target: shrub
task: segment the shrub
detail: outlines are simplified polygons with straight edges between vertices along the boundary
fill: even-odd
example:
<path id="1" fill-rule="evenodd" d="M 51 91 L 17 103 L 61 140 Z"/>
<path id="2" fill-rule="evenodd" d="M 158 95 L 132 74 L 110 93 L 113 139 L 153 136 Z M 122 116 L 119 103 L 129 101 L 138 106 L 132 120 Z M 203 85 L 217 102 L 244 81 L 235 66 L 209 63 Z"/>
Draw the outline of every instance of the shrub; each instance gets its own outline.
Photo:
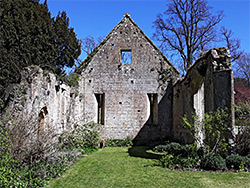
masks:
<path id="1" fill-rule="evenodd" d="M 214 153 L 209 153 L 207 154 L 203 157 L 202 157 L 201 161 L 201 165 L 200 163 L 202 169 L 207 170 L 224 170 L 228 169 L 226 167 L 226 163 L 224 159 L 219 155 Z"/>
<path id="2" fill-rule="evenodd" d="M 246 156 L 243 157 L 244 162 L 243 160 L 244 164 L 244 167 L 248 169 L 249 172 L 250 168 L 250 158 Z"/>
<path id="3" fill-rule="evenodd" d="M 174 158 L 174 164 L 176 164 L 181 167 L 184 168 L 195 168 L 199 167 L 200 163 L 199 158 L 197 157 L 194 158 L 190 157 L 184 157 L 178 156 Z"/>
<path id="4" fill-rule="evenodd" d="M 159 145 L 153 148 L 152 150 L 155 152 L 164 153 L 168 153 L 173 155 L 176 156 L 181 155 L 179 156 L 186 157 L 193 157 L 193 158 L 198 156 L 197 153 L 197 146 L 195 144 L 185 145 L 181 145 L 178 143 L 173 142 L 165 145 Z"/>
<path id="5" fill-rule="evenodd" d="M 156 152 L 162 153 L 166 152 L 170 154 L 172 154 L 176 156 L 182 154 L 184 150 L 183 146 L 178 143 L 173 142 L 165 145 L 160 145 L 153 148 L 153 151 Z"/>
<path id="6" fill-rule="evenodd" d="M 54 151 L 56 146 L 55 137 L 56 136 L 52 128 L 50 129 L 41 126 L 40 121 L 39 123 L 38 118 L 26 115 L 28 114 L 20 114 L 16 113 L 16 108 L 12 109 L 10 108 L 8 112 L 5 112 L 2 116 L 2 124 L 6 129 L 6 133 L 8 133 L 8 137 L 9 143 L 8 148 L 13 158 L 21 163 L 35 163 L 49 155 Z M 7 114 L 13 114 L 11 116 Z"/>
<path id="7" fill-rule="evenodd" d="M 160 158 L 159 162 L 160 166 L 164 167 L 165 168 L 195 168 L 199 166 L 199 160 L 198 158 L 194 158 L 188 157 L 187 158 L 180 156 L 175 156 L 171 154 L 167 154 Z"/>
<path id="8" fill-rule="evenodd" d="M 235 106 L 235 118 L 236 122 L 235 123 L 236 125 L 239 129 L 238 135 L 236 137 L 236 147 L 237 153 L 239 153 L 241 155 L 250 155 L 250 103 L 249 101 L 245 101 L 247 102 L 241 103 L 237 106 Z"/>
<path id="9" fill-rule="evenodd" d="M 22 114 L 18 112 L 20 107 L 12 106 L 1 115 L 0 124 L 0 187 L 43 187 L 50 178 L 57 177 L 61 175 L 69 165 L 71 165 L 78 157 L 82 155 L 82 150 L 75 152 L 77 150 L 65 151 L 58 151 L 58 138 L 52 128 L 49 128 L 42 124 L 38 117 L 27 116 L 27 114 Z M 84 147 L 97 147 L 99 143 L 98 139 L 100 134 L 95 125 L 89 123 L 88 125 L 76 126 L 72 133 L 74 135 L 68 134 L 78 141 L 74 146 L 80 146 L 79 142 L 84 143 Z M 93 149 L 87 149 L 86 151 L 88 152 Z M 66 139 L 70 140 L 71 137 Z"/>
<path id="10" fill-rule="evenodd" d="M 67 152 L 59 154 L 57 152 L 40 161 L 31 165 L 25 165 L 25 164 L 21 166 L 22 172 L 26 172 L 22 176 L 27 179 L 34 179 L 49 180 L 50 178 L 54 178 L 59 176 L 65 171 L 67 167 L 71 165 L 80 155 L 75 155 L 74 152 Z"/>
<path id="11" fill-rule="evenodd" d="M 208 152 L 217 153 L 225 153 L 231 149 L 230 146 L 229 139 L 233 139 L 233 137 L 231 131 L 231 127 L 228 127 L 228 125 L 231 125 L 231 115 L 228 111 L 228 109 L 218 109 L 214 111 L 209 113 L 205 113 L 204 117 L 202 121 L 200 120 L 199 119 L 197 115 L 193 115 L 191 120 L 193 121 L 189 122 L 187 117 L 183 116 L 183 127 L 189 129 L 191 135 L 196 142 L 198 144 L 202 146 L 202 145 L 210 151 Z M 203 131 L 205 134 L 205 138 L 203 141 L 199 136 Z"/>
<path id="12" fill-rule="evenodd" d="M 11 139 L 8 134 L 7 130 L 3 124 L 2 119 L 0 122 L 0 187 L 6 188 L 9 187 L 43 187 L 50 178 L 56 177 L 63 173 L 68 165 L 72 164 L 72 162 L 80 155 L 76 155 L 73 153 L 66 153 L 62 155 L 58 155 L 58 151 L 44 158 L 43 158 L 41 154 L 39 160 L 33 160 L 29 157 L 33 155 L 29 152 L 32 148 L 28 148 L 27 153 L 19 152 L 20 153 L 15 153 L 17 158 L 21 160 L 15 160 L 13 157 L 13 153 L 11 148 L 17 148 L 17 146 L 12 146 L 13 142 L 10 143 Z M 20 146 L 24 145 L 24 143 L 20 143 Z M 20 141 L 25 141 L 25 139 L 21 139 Z M 33 148 L 34 150 L 38 147 Z M 41 152 L 40 150 L 36 152 Z"/>
<path id="13" fill-rule="evenodd" d="M 173 167 L 174 163 L 173 161 L 174 157 L 172 154 L 166 154 L 168 155 L 164 155 L 159 161 L 160 166 L 162 166 L 164 168 L 169 168 Z"/>
<path id="14" fill-rule="evenodd" d="M 61 175 L 66 169 L 69 166 L 79 157 L 79 155 L 77 156 L 72 153 L 65 154 L 61 155 L 57 155 L 56 153 L 52 155 L 35 163 L 30 164 L 22 163 L 17 163 L 17 161 L 11 162 L 13 163 L 8 162 L 9 166 L 4 166 L 0 165 L 0 183 L 1 187 L 43 187 L 49 179 L 57 177 Z"/>
<path id="15" fill-rule="evenodd" d="M 159 153 L 163 153 L 167 152 L 168 148 L 168 146 L 166 145 L 157 145 L 159 146 L 155 146 L 152 150 L 155 152 Z"/>
<path id="16" fill-rule="evenodd" d="M 160 145 L 153 148 L 154 153 L 155 152 L 166 153 L 159 161 L 160 165 L 161 166 L 165 168 L 195 168 L 199 166 L 199 159 L 197 153 L 197 149 L 196 145 L 181 145 L 178 143 L 173 142 L 165 145 Z"/>
<path id="17" fill-rule="evenodd" d="M 229 169 L 233 169 L 240 170 L 242 168 L 249 169 L 250 167 L 250 158 L 242 156 L 240 156 L 236 154 L 233 154 L 226 157 L 226 164 Z"/>
<path id="18" fill-rule="evenodd" d="M 11 147 L 10 138 L 6 128 L 1 118 L 0 125 L 0 186 L 3 187 L 28 187 L 29 185 L 28 181 L 24 178 L 23 177 L 19 167 L 18 161 L 14 159 L 12 154 Z M 35 186 L 32 183 L 32 187 L 33 187 L 43 186 L 44 184 L 35 185 Z M 29 180 L 33 179 L 29 177 Z"/>
<path id="19" fill-rule="evenodd" d="M 227 109 L 225 110 L 221 109 L 217 109 L 216 111 L 206 114 L 205 115 L 203 122 L 204 127 L 206 136 L 204 140 L 205 145 L 209 147 L 211 152 L 219 153 L 223 153 L 229 150 L 229 146 L 228 139 L 231 135 L 229 132 L 230 128 L 229 130 L 228 124 L 229 126 L 231 122 L 231 115 L 229 114 Z"/>
<path id="20" fill-rule="evenodd" d="M 50 178 L 60 176 L 65 171 L 66 167 L 72 164 L 82 153 L 79 151 L 75 152 L 74 150 L 65 152 L 59 151 L 55 144 L 55 139 L 53 139 L 54 133 L 46 129 L 42 130 L 39 128 L 39 124 L 31 118 L 24 119 L 24 118 L 20 116 L 17 123 L 13 122 L 12 118 L 5 114 L 5 119 L 0 119 L 0 187 L 43 187 Z"/>
<path id="21" fill-rule="evenodd" d="M 183 146 L 183 149 L 184 151 L 182 155 L 184 157 L 197 158 L 198 156 L 198 152 L 200 148 L 198 149 L 196 144 L 187 144 Z"/>
<path id="22" fill-rule="evenodd" d="M 132 140 L 127 138 L 128 139 L 109 139 L 105 140 L 105 145 L 108 147 L 125 147 L 132 146 L 133 144 Z"/>
<path id="23" fill-rule="evenodd" d="M 229 169 L 235 169 L 239 170 L 240 169 L 240 165 L 241 165 L 244 159 L 242 158 L 244 157 L 235 154 L 231 154 L 233 155 L 230 155 L 226 157 L 226 164 Z"/>
<path id="24" fill-rule="evenodd" d="M 65 149 L 72 149 L 77 148 L 81 149 L 88 148 L 98 148 L 101 138 L 100 135 L 101 129 L 101 125 L 97 124 L 93 122 L 91 122 L 86 124 L 80 125 L 75 125 L 74 129 L 71 131 L 66 131 L 62 134 L 60 135 L 59 139 L 59 143 L 60 143 L 62 148 Z"/>
<path id="25" fill-rule="evenodd" d="M 1 187 L 5 187 L 18 186 L 18 175 L 14 170 L 16 165 L 16 161 L 13 158 L 11 154 L 11 150 L 8 148 L 10 147 L 9 138 L 7 131 L 4 125 L 3 126 L 2 118 L 0 121 L 0 183 Z"/>

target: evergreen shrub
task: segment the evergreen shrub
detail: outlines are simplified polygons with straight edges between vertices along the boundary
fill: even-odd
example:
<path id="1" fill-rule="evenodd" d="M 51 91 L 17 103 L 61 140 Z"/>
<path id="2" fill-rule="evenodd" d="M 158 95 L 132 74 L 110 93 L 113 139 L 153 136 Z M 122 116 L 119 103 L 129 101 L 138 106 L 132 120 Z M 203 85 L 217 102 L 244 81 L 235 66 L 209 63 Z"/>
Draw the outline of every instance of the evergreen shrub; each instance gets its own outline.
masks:
<path id="1" fill-rule="evenodd" d="M 171 142 L 171 143 L 165 145 L 161 145 L 155 146 L 152 150 L 155 152 L 162 153 L 166 153 L 171 154 L 175 156 L 179 156 L 179 155 L 183 157 L 194 157 L 194 158 L 198 156 L 197 153 L 197 149 L 196 145 L 192 144 L 188 145 L 180 145 L 180 144 L 175 142 Z"/>
<path id="2" fill-rule="evenodd" d="M 177 169 L 182 168 L 180 169 L 195 168 L 199 167 L 199 161 L 198 157 L 196 158 L 189 157 L 175 156 L 171 154 L 167 154 L 160 158 L 159 162 L 160 166 L 165 167 L 163 168 Z"/>
<path id="3" fill-rule="evenodd" d="M 155 152 L 163 153 L 166 152 L 170 154 L 172 154 L 176 156 L 182 154 L 184 150 L 184 147 L 178 143 L 174 142 L 172 142 L 170 143 L 165 145 L 161 145 L 157 146 L 154 148 L 153 149 L 154 153 Z"/>
<path id="4" fill-rule="evenodd" d="M 226 157 L 226 162 L 227 168 L 232 169 L 241 170 L 239 169 L 244 168 L 249 169 L 250 167 L 250 158 L 242 156 L 235 154 L 233 154 Z"/>
<path id="5" fill-rule="evenodd" d="M 133 144 L 132 139 L 126 138 L 128 139 L 109 139 L 105 140 L 105 145 L 108 147 L 125 147 L 132 146 Z"/>
<path id="6" fill-rule="evenodd" d="M 225 160 L 219 155 L 215 153 L 209 153 L 207 154 L 203 157 L 201 159 L 201 163 L 200 165 L 202 169 L 207 170 L 225 170 L 227 169 Z"/>

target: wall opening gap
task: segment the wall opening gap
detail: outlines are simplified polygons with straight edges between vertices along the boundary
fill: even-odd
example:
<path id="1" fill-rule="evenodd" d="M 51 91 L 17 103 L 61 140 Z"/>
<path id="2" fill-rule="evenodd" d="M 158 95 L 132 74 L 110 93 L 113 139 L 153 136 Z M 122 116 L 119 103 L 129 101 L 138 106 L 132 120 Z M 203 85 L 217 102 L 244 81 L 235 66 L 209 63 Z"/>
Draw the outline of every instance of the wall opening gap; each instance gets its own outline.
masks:
<path id="1" fill-rule="evenodd" d="M 131 50 L 121 50 L 121 60 L 122 64 L 131 64 L 132 60 L 132 55 Z"/>
<path id="2" fill-rule="evenodd" d="M 105 117 L 105 94 L 103 93 L 101 94 L 95 94 L 95 95 L 97 102 L 97 123 L 100 124 L 104 125 Z"/>
<path id="3" fill-rule="evenodd" d="M 154 124 L 154 125 L 158 124 L 158 95 L 153 93 L 149 93 L 151 94 L 148 94 L 148 100 L 149 98 L 150 107 L 149 105 L 150 111 L 149 122 L 150 124 Z"/>
<path id="4" fill-rule="evenodd" d="M 202 121 L 205 115 L 205 106 L 204 102 L 205 98 L 204 91 L 204 82 L 203 82 L 197 92 L 191 97 L 193 109 L 195 114 L 199 117 L 199 121 Z M 196 133 L 197 143 L 199 147 L 203 145 L 204 135 L 203 129 L 201 125 L 194 122 L 195 124 Z"/>

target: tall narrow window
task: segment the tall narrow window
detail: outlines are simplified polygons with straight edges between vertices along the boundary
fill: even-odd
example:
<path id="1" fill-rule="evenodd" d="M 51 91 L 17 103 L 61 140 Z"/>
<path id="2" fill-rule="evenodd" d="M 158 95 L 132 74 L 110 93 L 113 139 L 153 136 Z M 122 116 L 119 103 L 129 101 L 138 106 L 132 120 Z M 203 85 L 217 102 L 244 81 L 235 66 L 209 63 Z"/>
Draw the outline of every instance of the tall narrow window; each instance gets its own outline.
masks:
<path id="1" fill-rule="evenodd" d="M 122 64 L 131 64 L 132 55 L 131 54 L 131 50 L 121 50 L 121 60 Z"/>
<path id="2" fill-rule="evenodd" d="M 150 104 L 150 112 L 149 123 L 154 124 L 158 124 L 158 96 L 159 95 L 150 93 L 149 95 L 148 93 L 148 96 Z"/>
<path id="3" fill-rule="evenodd" d="M 104 115 L 105 111 L 105 95 L 104 93 L 102 94 L 95 94 L 95 95 L 97 102 L 97 123 L 100 124 L 104 125 L 105 115 L 104 117 L 105 113 Z"/>

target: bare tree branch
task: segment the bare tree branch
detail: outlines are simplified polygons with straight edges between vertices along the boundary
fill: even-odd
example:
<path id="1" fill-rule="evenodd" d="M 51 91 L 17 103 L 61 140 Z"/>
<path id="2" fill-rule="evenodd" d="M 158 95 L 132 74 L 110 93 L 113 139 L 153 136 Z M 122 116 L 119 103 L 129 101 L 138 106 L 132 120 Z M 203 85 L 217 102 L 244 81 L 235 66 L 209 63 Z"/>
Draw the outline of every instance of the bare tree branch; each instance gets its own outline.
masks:
<path id="1" fill-rule="evenodd" d="M 104 38 L 105 37 L 101 36 L 95 39 L 95 38 L 91 36 L 89 36 L 85 37 L 86 38 L 80 40 L 81 44 L 81 47 L 82 51 L 83 51 L 88 55 L 92 52 L 99 43 L 101 43 Z"/>
<path id="2" fill-rule="evenodd" d="M 249 87 L 250 85 L 250 53 L 242 53 L 241 55 L 235 62 L 236 69 L 234 73 L 235 75 L 235 77 L 242 78 L 246 79 L 248 83 Z"/>
<path id="3" fill-rule="evenodd" d="M 240 57 L 243 53 L 243 52 L 239 50 L 240 46 L 240 40 L 235 38 L 231 38 L 233 37 L 233 33 L 232 30 L 229 30 L 224 27 L 221 27 L 220 33 L 221 33 L 225 41 L 227 46 L 230 51 L 231 57 L 231 61 L 233 62 L 238 59 L 240 58 Z"/>
<path id="4" fill-rule="evenodd" d="M 97 45 L 94 38 L 92 36 L 88 36 L 85 38 L 80 40 L 81 44 L 81 49 L 88 55 L 91 53 L 96 46 Z"/>
<path id="5" fill-rule="evenodd" d="M 178 51 L 183 61 L 183 66 L 186 71 L 193 62 L 194 59 L 197 55 L 198 50 L 202 50 L 211 42 L 215 40 L 216 36 L 216 30 L 215 28 L 220 21 L 222 20 L 224 16 L 222 10 L 215 15 L 211 15 L 210 11 L 211 7 L 208 6 L 206 0 L 172 0 L 168 3 L 168 7 L 164 14 L 158 14 L 154 24 L 156 30 L 154 34 L 153 33 L 153 38 L 161 42 L 161 49 L 173 51 Z"/>

